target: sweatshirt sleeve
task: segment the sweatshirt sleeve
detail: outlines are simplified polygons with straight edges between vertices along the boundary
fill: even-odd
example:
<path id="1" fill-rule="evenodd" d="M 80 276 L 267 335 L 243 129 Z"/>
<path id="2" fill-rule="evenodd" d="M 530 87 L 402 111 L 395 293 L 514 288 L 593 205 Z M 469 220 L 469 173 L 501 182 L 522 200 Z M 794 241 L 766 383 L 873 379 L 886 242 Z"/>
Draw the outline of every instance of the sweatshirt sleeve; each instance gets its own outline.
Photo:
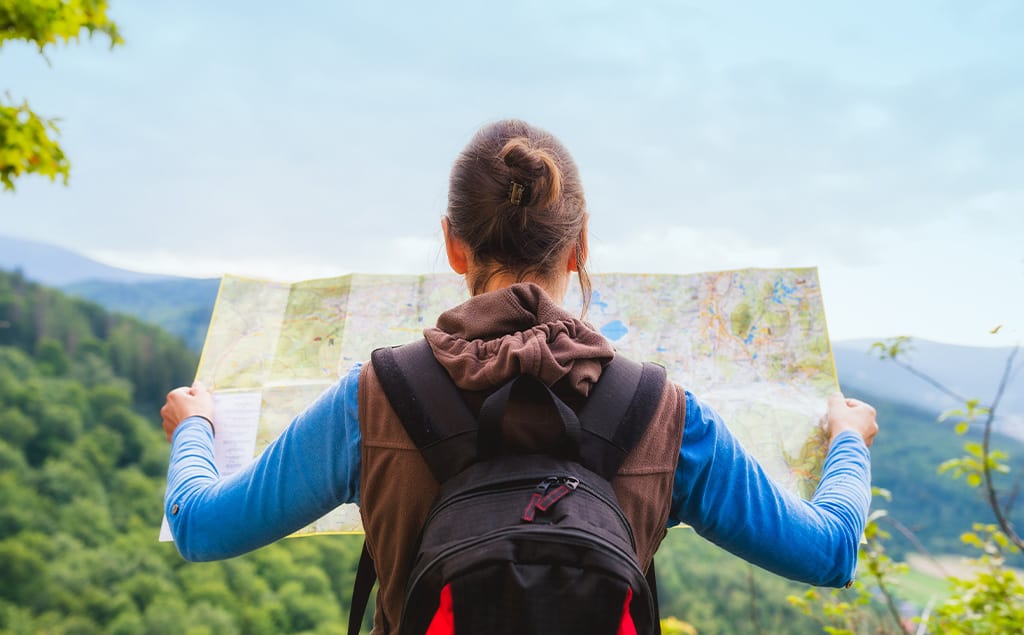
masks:
<path id="1" fill-rule="evenodd" d="M 293 421 L 285 430 L 257 459 L 241 470 L 222 478 L 214 462 L 213 432 L 205 420 L 197 417 L 187 419 L 179 425 L 173 436 L 164 506 L 175 544 L 183 557 L 193 561 L 222 559 L 242 554 L 295 532 L 341 504 L 358 502 L 360 463 L 360 435 L 357 400 L 360 365 L 357 364 Z"/>
<path id="2" fill-rule="evenodd" d="M 785 577 L 819 586 L 839 587 L 848 584 L 854 576 L 860 539 L 863 532 L 870 503 L 870 456 L 861 436 L 851 431 L 840 433 L 832 442 L 824 464 L 821 481 L 811 500 L 806 501 L 776 484 L 734 438 L 718 414 L 687 391 L 683 441 L 674 482 L 669 524 L 688 523 L 701 535 L 729 551 L 761 567 Z"/>

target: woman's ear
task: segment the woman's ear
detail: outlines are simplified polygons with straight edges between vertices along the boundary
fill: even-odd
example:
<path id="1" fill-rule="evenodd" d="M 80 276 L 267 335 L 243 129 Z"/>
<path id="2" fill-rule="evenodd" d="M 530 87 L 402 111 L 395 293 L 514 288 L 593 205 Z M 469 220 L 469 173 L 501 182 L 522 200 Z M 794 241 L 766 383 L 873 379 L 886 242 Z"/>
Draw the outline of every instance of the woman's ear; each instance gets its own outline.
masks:
<path id="1" fill-rule="evenodd" d="M 463 242 L 452 234 L 447 216 L 443 216 L 441 220 L 442 227 L 447 255 L 450 267 L 456 274 L 465 275 L 468 270 L 468 249 L 464 242 Z"/>
<path id="2" fill-rule="evenodd" d="M 589 214 L 585 214 L 584 220 L 579 239 L 570 251 L 567 264 L 567 271 L 572 272 L 578 272 L 580 263 L 585 263 L 588 257 L 588 245 L 587 222 L 589 219 Z"/>

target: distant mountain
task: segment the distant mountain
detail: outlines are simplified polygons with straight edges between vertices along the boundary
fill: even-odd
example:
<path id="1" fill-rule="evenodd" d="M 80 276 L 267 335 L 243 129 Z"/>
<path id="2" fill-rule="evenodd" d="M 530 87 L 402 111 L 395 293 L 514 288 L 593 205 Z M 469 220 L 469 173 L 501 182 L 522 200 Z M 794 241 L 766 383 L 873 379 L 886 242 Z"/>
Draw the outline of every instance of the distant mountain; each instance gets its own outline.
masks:
<path id="1" fill-rule="evenodd" d="M 88 281 L 66 285 L 62 288 L 66 293 L 96 302 L 109 310 L 127 314 L 162 327 L 167 331 L 182 338 L 187 346 L 194 352 L 199 352 L 204 344 L 206 333 L 219 288 L 220 279 L 167 278 L 163 280 L 139 282 Z"/>
<path id="2" fill-rule="evenodd" d="M 865 392 L 936 414 L 963 404 L 891 361 L 879 359 L 877 355 L 869 351 L 872 340 L 851 340 L 832 343 L 840 382 L 843 387 Z M 940 382 L 966 399 L 977 398 L 985 405 L 992 402 L 1011 349 L 970 347 L 945 344 L 924 340 L 913 340 L 906 362 Z M 1003 433 L 1024 440 L 1024 370 L 1015 374 L 1008 385 L 999 408 L 999 428 Z M 1018 367 L 1024 366 L 1024 356 L 1018 356 Z"/>
<path id="3" fill-rule="evenodd" d="M 94 301 L 111 310 L 126 313 L 157 324 L 182 338 L 194 352 L 201 349 L 219 285 L 218 279 L 194 279 L 138 273 L 107 266 L 63 248 L 0 236 L 0 269 L 20 269 L 27 278 L 62 288 L 68 293 Z M 870 394 L 936 414 L 960 404 L 891 361 L 880 360 L 868 351 L 872 340 L 834 341 L 833 347 L 840 384 L 851 394 Z M 984 404 L 991 401 L 1010 349 L 966 347 L 915 339 L 909 360 L 914 366 L 936 378 L 967 398 L 978 397 Z M 1024 374 L 1018 372 L 1005 394 L 1001 409 L 1000 429 L 1005 433 L 1024 440 Z"/>
<path id="4" fill-rule="evenodd" d="M 15 238 L 0 236 L 0 270 L 20 270 L 26 278 L 50 286 L 63 286 L 68 284 L 90 280 L 102 280 L 114 282 L 139 282 L 171 279 L 170 276 L 142 273 L 109 266 L 88 258 L 74 251 L 52 245 Z"/>
<path id="5" fill-rule="evenodd" d="M 69 294 L 93 301 L 109 310 L 131 315 L 160 326 L 183 339 L 190 349 L 197 352 L 201 349 L 219 285 L 219 279 L 197 279 L 142 273 L 108 266 L 73 251 L 52 245 L 8 237 L 0 236 L 0 270 L 19 270 L 25 278 L 49 286 L 57 287 Z"/>

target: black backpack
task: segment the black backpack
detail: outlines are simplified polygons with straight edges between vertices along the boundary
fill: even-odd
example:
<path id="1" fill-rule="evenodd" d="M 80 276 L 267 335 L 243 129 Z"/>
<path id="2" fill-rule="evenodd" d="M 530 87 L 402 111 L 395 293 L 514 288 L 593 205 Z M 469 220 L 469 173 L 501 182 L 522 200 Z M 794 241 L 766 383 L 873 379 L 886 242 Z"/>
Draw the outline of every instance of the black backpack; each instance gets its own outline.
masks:
<path id="1" fill-rule="evenodd" d="M 425 339 L 409 345 L 375 350 L 370 359 L 389 401 L 441 486 L 424 525 L 406 592 L 399 631 L 400 635 L 577 633 L 618 635 L 660 633 L 653 562 L 646 576 L 638 564 L 632 530 L 609 485 L 625 457 L 643 435 L 660 401 L 665 381 L 665 369 L 653 364 L 640 365 L 617 355 L 605 368 L 578 415 L 535 377 L 518 375 L 486 398 L 475 417 L 450 377 L 435 359 Z M 563 432 L 561 440 L 545 454 L 503 453 L 501 425 L 508 403 L 525 394 L 533 400 L 540 396 L 556 406 Z M 376 575 L 365 545 L 354 587 L 349 625 L 349 635 L 357 634 Z"/>

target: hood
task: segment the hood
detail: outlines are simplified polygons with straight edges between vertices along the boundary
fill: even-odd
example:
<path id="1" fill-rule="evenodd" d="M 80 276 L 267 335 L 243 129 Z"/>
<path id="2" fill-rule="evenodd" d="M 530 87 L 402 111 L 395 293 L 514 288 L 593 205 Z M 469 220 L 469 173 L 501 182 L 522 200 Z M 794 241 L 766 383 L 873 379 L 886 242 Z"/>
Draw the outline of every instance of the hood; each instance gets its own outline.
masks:
<path id="1" fill-rule="evenodd" d="M 591 325 L 574 317 L 556 303 L 535 283 L 520 283 L 499 290 L 475 296 L 440 315 L 436 327 L 425 330 L 424 334 L 438 361 L 449 373 L 460 389 L 471 391 L 491 390 L 519 374 L 533 375 L 550 387 L 564 399 L 586 397 L 605 366 L 615 355 L 611 344 Z"/>

